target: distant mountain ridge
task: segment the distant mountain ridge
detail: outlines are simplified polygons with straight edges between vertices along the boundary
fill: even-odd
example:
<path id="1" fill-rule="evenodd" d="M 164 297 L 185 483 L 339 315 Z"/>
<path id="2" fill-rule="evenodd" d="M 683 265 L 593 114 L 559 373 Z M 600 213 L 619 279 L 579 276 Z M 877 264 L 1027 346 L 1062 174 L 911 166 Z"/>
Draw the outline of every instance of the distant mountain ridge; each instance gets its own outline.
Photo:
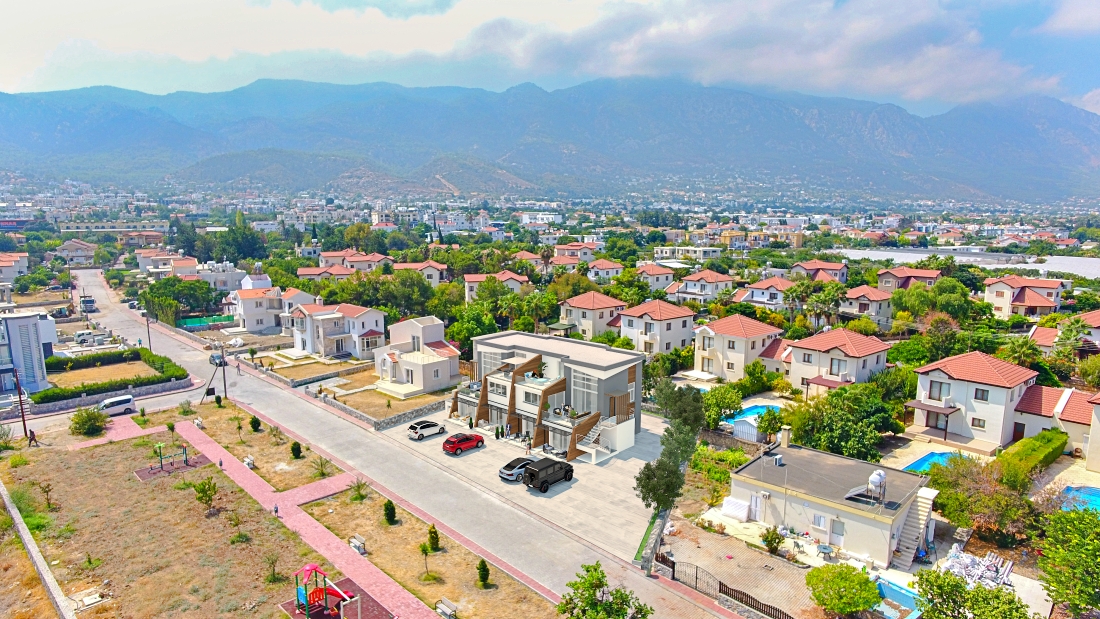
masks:
<path id="1" fill-rule="evenodd" d="M 916 195 L 988 196 L 1031 200 L 1100 195 L 1100 116 L 1051 98 L 1032 96 L 1005 102 L 961 105 L 939 116 L 921 118 L 891 104 L 796 95 L 771 97 L 671 80 L 631 78 L 599 80 L 551 92 L 526 83 L 500 93 L 456 87 L 409 88 L 383 83 L 347 86 L 295 81 L 262 80 L 229 92 L 152 95 L 108 87 L 0 96 L 0 166 L 98 180 L 150 180 L 170 174 L 187 181 L 223 183 L 241 178 L 294 190 L 334 184 L 386 192 L 495 193 L 600 192 L 640 177 L 740 172 L 799 176 L 843 188 L 873 187 Z"/>

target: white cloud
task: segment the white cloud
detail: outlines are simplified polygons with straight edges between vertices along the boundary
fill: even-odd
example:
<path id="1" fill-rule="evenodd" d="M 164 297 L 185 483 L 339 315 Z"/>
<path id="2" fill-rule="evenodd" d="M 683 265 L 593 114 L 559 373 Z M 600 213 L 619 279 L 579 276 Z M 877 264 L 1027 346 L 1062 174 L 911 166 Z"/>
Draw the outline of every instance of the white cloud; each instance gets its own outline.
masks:
<path id="1" fill-rule="evenodd" d="M 1079 100 L 1069 101 L 1073 104 L 1097 114 L 1100 114 L 1100 87 L 1087 93 L 1078 99 Z"/>
<path id="2" fill-rule="evenodd" d="M 0 42 L 0 90 L 29 90 L 109 83 L 156 92 L 184 89 L 214 90 L 240 85 L 261 77 L 294 77 L 343 82 L 387 79 L 404 83 L 450 83 L 498 87 L 503 80 L 562 84 L 598 76 L 681 76 L 709 83 L 741 83 L 789 89 L 910 100 L 969 101 L 1028 91 L 1052 91 L 1058 79 L 1036 75 L 985 46 L 974 24 L 979 13 L 972 1 L 898 0 L 564 0 L 414 0 L 421 13 L 395 17 L 393 0 L 164 0 L 155 4 L 138 0 L 41 0 L 1 3 L 0 23 L 16 24 Z"/>
<path id="3" fill-rule="evenodd" d="M 1040 28 L 1040 31 L 1053 33 L 1068 34 L 1084 34 L 1100 32 L 1100 3 L 1095 0 L 1061 0 L 1054 12 Z"/>

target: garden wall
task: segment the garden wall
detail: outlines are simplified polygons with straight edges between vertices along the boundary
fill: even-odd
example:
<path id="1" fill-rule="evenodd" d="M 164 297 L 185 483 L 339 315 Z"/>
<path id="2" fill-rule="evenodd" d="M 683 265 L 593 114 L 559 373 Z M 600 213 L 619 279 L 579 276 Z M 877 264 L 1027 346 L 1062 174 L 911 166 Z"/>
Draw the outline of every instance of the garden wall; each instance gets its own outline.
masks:
<path id="1" fill-rule="evenodd" d="M 319 397 L 322 402 L 371 425 L 376 430 L 384 430 L 404 424 L 424 416 L 445 410 L 448 403 L 447 398 L 383 419 L 376 419 L 362 412 L 348 406 L 330 397 L 326 392 Z M 311 397 L 318 398 L 317 393 L 306 388 L 305 393 Z"/>
<path id="2" fill-rule="evenodd" d="M 11 518 L 15 529 L 39 578 L 48 597 L 61 619 L 77 619 L 71 604 L 57 582 L 30 531 L 27 527 L 5 486 L 0 481 L 0 495 Z"/>
<path id="3" fill-rule="evenodd" d="M 113 397 L 128 395 L 132 395 L 137 398 L 191 389 L 195 386 L 191 378 L 178 380 L 174 379 L 164 383 L 120 390 L 105 393 L 73 398 L 42 404 L 28 403 L 27 415 L 40 415 L 76 409 L 81 407 L 97 405 L 104 400 Z M 20 413 L 18 403 L 12 409 L 0 415 L 0 419 L 9 419 L 19 417 Z"/>

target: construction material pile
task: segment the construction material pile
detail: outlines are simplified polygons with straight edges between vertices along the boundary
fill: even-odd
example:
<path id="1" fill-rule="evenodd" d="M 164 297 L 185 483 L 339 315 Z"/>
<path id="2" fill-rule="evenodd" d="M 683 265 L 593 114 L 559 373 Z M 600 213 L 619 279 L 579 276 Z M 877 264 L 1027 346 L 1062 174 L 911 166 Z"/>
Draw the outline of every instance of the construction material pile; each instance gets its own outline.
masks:
<path id="1" fill-rule="evenodd" d="M 1013 561 L 1008 561 L 991 553 L 982 558 L 963 552 L 958 544 L 953 544 L 947 557 L 940 568 L 966 580 L 969 586 L 980 585 L 987 588 L 992 588 L 1000 586 L 1008 587 L 1012 586 L 1009 579 L 1013 565 Z"/>

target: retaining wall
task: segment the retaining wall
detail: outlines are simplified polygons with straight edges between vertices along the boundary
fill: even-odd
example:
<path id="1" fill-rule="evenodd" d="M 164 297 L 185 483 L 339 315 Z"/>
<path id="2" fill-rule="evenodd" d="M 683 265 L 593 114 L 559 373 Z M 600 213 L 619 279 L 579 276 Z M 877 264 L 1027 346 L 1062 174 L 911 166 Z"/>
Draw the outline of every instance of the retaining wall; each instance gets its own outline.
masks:
<path id="1" fill-rule="evenodd" d="M 105 393 L 41 404 L 29 403 L 26 411 L 28 415 L 40 415 L 76 409 L 82 407 L 97 405 L 105 399 L 125 395 L 132 395 L 137 398 L 191 389 L 194 385 L 192 380 L 189 378 L 180 380 L 174 379 L 168 382 Z M 9 419 L 19 417 L 20 412 L 17 404 L 11 410 L 0 415 L 0 419 Z"/>
<path id="2" fill-rule="evenodd" d="M 76 619 L 76 615 L 69 600 L 64 594 L 38 547 L 36 542 L 11 498 L 6 487 L 0 481 L 0 495 L 13 522 L 14 527 L 43 586 L 50 601 L 61 619 Z"/>
<path id="3" fill-rule="evenodd" d="M 317 393 L 306 388 L 305 394 L 319 399 L 324 403 L 331 406 L 364 422 L 371 424 L 375 430 L 384 430 L 404 424 L 424 416 L 445 410 L 448 402 L 447 398 L 383 419 L 376 419 L 362 412 L 352 408 L 334 399 L 327 393 L 321 394 L 319 398 Z"/>

